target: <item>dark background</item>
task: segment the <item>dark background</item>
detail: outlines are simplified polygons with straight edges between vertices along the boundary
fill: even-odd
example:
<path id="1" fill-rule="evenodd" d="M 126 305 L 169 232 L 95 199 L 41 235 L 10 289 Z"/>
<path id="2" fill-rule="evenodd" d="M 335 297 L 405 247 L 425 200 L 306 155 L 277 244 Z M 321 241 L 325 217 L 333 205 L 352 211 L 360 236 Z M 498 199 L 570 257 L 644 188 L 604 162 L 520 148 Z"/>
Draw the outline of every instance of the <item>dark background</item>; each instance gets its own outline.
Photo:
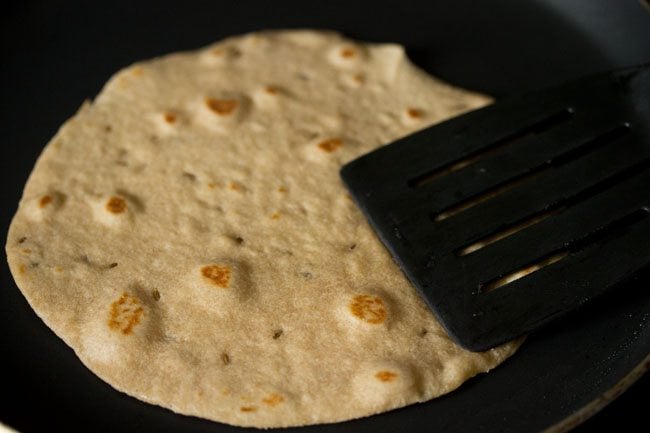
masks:
<path id="1" fill-rule="evenodd" d="M 329 28 L 361 40 L 396 42 L 405 45 L 410 57 L 424 69 L 457 85 L 503 97 L 600 70 L 650 61 L 650 15 L 634 0 L 535 1 L 507 0 L 484 2 L 461 0 L 412 2 L 402 1 L 347 2 L 267 1 L 216 1 L 196 2 L 163 0 L 156 2 L 29 1 L 8 3 L 0 13 L 0 119 L 2 190 L 1 231 L 5 234 L 24 184 L 43 146 L 85 99 L 94 97 L 112 74 L 132 62 L 179 50 L 194 49 L 230 35 L 268 28 Z M 0 303 L 0 420 L 27 432 L 83 429 L 91 431 L 160 431 L 162 423 L 179 418 L 115 392 L 80 365 L 73 353 L 35 316 L 16 287 L 3 260 L 1 272 Z M 619 399 L 574 431 L 584 433 L 608 430 L 645 431 L 646 418 L 641 403 L 646 402 L 650 384 L 647 375 Z M 376 431 L 393 431 L 393 420 L 428 412 L 418 408 L 377 419 L 390 420 Z M 478 379 L 458 395 L 473 405 L 489 404 L 469 395 L 484 379 Z M 517 431 L 495 416 L 494 424 L 475 431 Z M 218 432 L 219 425 L 192 421 L 183 428 Z M 555 412 L 538 415 L 530 405 L 522 407 L 521 418 L 552 417 Z M 646 320 L 648 308 L 629 313 L 630 320 Z M 539 393 L 544 398 L 563 400 L 564 396 Z M 518 368 L 514 361 L 495 371 Z M 517 396 L 509 396 L 504 404 L 516 405 Z M 340 432 L 362 424 L 341 424 Z M 647 306 L 647 290 L 637 303 Z M 558 405 L 563 413 L 570 413 L 571 406 Z M 603 383 L 615 384 L 613 372 Z M 638 351 L 625 358 L 632 365 Z M 592 324 L 586 324 L 582 335 L 591 332 Z M 627 316 L 622 305 L 617 320 Z M 632 328 L 621 327 L 617 332 L 630 333 Z M 425 429 L 426 417 L 415 424 Z M 647 355 L 647 331 L 642 340 Z M 604 339 L 599 344 L 606 352 L 608 346 Z M 475 406 L 468 406 L 466 412 L 470 417 Z M 543 367 L 554 368 L 552 361 Z"/>

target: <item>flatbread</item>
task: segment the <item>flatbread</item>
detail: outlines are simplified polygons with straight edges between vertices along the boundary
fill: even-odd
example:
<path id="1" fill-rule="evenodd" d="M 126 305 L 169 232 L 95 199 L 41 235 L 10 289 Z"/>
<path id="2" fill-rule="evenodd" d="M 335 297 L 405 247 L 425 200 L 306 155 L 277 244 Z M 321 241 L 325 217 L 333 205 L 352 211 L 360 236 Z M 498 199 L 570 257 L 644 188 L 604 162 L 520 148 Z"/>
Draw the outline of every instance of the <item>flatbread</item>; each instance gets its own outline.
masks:
<path id="1" fill-rule="evenodd" d="M 34 310 L 77 354 L 87 367 L 118 390 L 174 411 L 241 426 L 272 427 L 334 422 L 360 417 L 427 400 L 453 390 L 470 377 L 493 368 L 516 350 L 516 342 L 481 353 L 470 353 L 453 343 L 387 253 L 342 185 L 337 172 L 344 163 L 418 129 L 490 102 L 490 98 L 449 86 L 411 65 L 399 45 L 358 43 L 326 31 L 272 31 L 231 38 L 197 51 L 170 55 L 131 66 L 114 75 L 93 103 L 85 103 L 46 146 L 29 179 L 8 234 L 7 255 L 15 280 Z"/>

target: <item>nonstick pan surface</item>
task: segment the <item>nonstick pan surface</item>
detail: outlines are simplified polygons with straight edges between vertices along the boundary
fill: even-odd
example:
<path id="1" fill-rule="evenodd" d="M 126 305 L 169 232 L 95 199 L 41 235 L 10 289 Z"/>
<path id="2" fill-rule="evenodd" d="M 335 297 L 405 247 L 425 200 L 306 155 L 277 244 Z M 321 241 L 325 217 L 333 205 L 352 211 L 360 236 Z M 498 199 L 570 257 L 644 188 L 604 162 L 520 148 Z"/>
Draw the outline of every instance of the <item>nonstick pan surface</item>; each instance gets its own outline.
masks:
<path id="1" fill-rule="evenodd" d="M 501 97 L 549 85 L 588 73 L 650 61 L 650 16 L 636 0 L 546 1 L 378 1 L 371 2 L 225 1 L 198 2 L 161 0 L 156 2 L 29 1 L 8 3 L 0 16 L 1 51 L 0 64 L 0 136 L 2 140 L 2 229 L 5 234 L 23 186 L 41 150 L 62 123 L 74 113 L 84 99 L 94 97 L 111 74 L 134 61 L 181 50 L 194 49 L 230 35 L 268 28 L 332 28 L 359 40 L 402 43 L 416 64 L 451 83 Z M 360 420 L 290 430 L 297 433 L 336 432 L 514 432 L 567 431 L 614 398 L 650 368 L 650 271 L 565 319 L 531 336 L 516 355 L 491 373 L 474 378 L 453 393 L 436 400 Z M 3 260 L 0 293 L 0 421 L 24 432 L 90 431 L 95 432 L 196 432 L 205 433 L 254 431 L 174 414 L 117 392 L 86 369 L 70 349 L 41 322 L 20 294 Z M 604 425 L 634 432 L 634 422 L 648 425 L 641 404 L 650 388 L 647 376 L 610 407 L 574 431 L 584 433 L 598 431 Z"/>

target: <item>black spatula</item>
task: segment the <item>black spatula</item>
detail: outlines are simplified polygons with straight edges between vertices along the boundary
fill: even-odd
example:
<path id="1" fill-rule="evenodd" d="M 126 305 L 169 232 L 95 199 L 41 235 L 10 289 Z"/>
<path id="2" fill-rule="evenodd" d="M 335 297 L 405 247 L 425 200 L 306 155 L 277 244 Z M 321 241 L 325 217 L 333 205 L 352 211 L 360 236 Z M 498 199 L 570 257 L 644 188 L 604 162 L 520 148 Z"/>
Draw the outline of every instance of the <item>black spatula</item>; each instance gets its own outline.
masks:
<path id="1" fill-rule="evenodd" d="M 647 65 L 589 77 L 555 88 L 504 101 L 433 126 L 370 153 L 345 165 L 340 173 L 352 195 L 392 255 L 455 340 L 470 350 L 484 350 L 536 329 L 629 278 L 650 263 L 650 70 Z"/>

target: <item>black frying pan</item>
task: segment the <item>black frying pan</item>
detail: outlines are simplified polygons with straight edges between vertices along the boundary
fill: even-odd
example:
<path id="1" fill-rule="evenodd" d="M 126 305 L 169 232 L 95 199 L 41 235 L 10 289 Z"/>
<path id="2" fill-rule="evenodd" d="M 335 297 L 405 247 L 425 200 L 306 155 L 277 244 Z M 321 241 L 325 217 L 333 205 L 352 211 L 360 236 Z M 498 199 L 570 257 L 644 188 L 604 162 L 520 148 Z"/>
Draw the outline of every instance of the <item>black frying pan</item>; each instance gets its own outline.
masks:
<path id="1" fill-rule="evenodd" d="M 213 1 L 195 5 L 189 2 L 161 0 L 147 4 L 110 1 L 101 3 L 37 1 L 5 5 L 0 20 L 2 49 L 0 58 L 2 163 L 2 229 L 5 233 L 26 179 L 42 147 L 85 98 L 93 97 L 112 73 L 134 61 L 174 51 L 196 48 L 232 34 L 267 28 L 304 27 L 336 29 L 361 40 L 398 42 L 406 46 L 412 59 L 423 68 L 451 82 L 500 97 L 551 84 L 588 73 L 650 60 L 650 18 L 636 0 L 440 1 L 428 1 L 412 4 L 406 1 L 320 2 L 293 1 L 289 2 Z M 566 431 L 598 410 L 650 369 L 650 269 L 627 286 L 542 331 L 534 334 L 514 357 L 489 374 L 476 377 L 451 394 L 434 401 L 351 422 L 303 428 L 294 432 L 513 432 Z M 72 351 L 36 317 L 14 284 L 7 268 L 3 263 L 0 296 L 0 420 L 26 433 L 82 430 L 96 432 L 244 432 L 238 428 L 178 415 L 118 393 L 83 367 Z M 650 387 L 647 375 L 612 406 L 575 431 L 585 433 L 609 423 L 634 432 L 633 423 L 646 423 L 645 414 L 634 405 L 643 402 Z"/>

